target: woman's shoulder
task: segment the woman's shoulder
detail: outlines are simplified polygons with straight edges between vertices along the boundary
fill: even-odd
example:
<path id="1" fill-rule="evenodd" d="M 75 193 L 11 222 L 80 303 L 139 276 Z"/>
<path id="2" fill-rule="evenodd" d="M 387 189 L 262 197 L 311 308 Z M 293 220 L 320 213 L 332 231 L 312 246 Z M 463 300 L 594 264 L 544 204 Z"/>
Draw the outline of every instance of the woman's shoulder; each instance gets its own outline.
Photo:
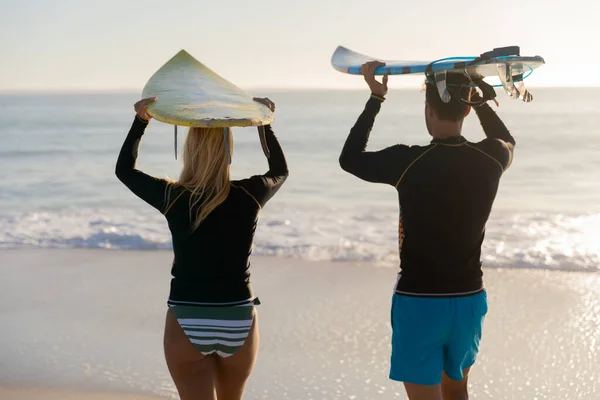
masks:
<path id="1" fill-rule="evenodd" d="M 258 184 L 258 185 L 262 185 L 263 181 L 262 176 L 260 175 L 255 175 L 248 178 L 237 180 L 233 180 L 230 182 L 231 186 L 241 188 L 249 189 L 253 187 Z"/>
<path id="2" fill-rule="evenodd" d="M 249 198 L 259 206 L 259 208 L 261 207 L 259 202 L 256 197 L 255 192 L 256 192 L 255 188 L 260 181 L 260 176 L 254 176 L 249 178 L 240 180 L 234 180 L 230 182 L 232 189 L 236 191 L 243 192 L 245 197 L 246 196 Z"/>

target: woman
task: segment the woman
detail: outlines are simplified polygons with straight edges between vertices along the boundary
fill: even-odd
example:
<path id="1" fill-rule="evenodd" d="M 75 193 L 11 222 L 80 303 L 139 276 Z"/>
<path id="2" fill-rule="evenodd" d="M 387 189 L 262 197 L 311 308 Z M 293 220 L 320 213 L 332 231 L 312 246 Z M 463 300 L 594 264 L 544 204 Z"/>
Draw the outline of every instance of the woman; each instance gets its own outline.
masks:
<path id="1" fill-rule="evenodd" d="M 183 150 L 183 167 L 179 180 L 174 182 L 149 176 L 134 168 L 140 140 L 151 117 L 147 112 L 148 105 L 158 99 L 150 98 L 135 103 L 136 117 L 121 150 L 116 167 L 116 175 L 131 191 L 166 216 L 172 236 L 174 255 L 171 285 L 164 334 L 164 350 L 168 367 L 182 400 L 195 399 L 240 400 L 256 358 L 259 336 L 255 305 L 260 304 L 250 286 L 249 259 L 259 211 L 278 190 L 288 176 L 287 164 L 279 143 L 270 126 L 265 126 L 266 143 L 269 149 L 269 171 L 265 174 L 238 181 L 230 181 L 230 149 L 234 148 L 230 128 L 190 128 Z M 275 105 L 268 99 L 254 99 L 275 111 Z"/>

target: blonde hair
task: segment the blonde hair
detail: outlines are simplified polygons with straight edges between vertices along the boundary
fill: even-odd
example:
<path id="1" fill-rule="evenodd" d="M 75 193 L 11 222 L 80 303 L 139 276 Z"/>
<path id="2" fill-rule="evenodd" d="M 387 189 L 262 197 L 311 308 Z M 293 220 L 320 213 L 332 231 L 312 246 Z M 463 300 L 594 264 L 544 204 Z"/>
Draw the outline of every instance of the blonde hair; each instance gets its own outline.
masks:
<path id="1" fill-rule="evenodd" d="M 190 127 L 184 146 L 182 158 L 183 166 L 179 179 L 169 185 L 166 195 L 168 204 L 173 185 L 181 186 L 191 192 L 190 201 L 190 219 L 194 218 L 193 230 L 197 229 L 210 213 L 226 200 L 230 191 L 230 167 L 229 159 L 233 145 L 233 140 L 230 128 L 214 128 Z M 192 210 L 197 210 L 195 218 L 192 214 Z M 228 143 L 224 142 L 227 137 Z"/>

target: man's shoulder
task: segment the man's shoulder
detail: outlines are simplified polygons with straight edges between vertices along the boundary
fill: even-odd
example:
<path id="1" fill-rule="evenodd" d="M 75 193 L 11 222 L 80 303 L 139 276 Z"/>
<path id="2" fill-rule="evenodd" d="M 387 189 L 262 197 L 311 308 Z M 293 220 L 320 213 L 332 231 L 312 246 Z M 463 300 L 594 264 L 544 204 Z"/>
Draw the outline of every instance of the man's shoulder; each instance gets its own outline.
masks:
<path id="1" fill-rule="evenodd" d="M 492 155 L 499 155 L 503 154 L 509 150 L 509 146 L 510 144 L 505 141 L 501 139 L 495 138 L 486 138 L 478 142 L 473 142 L 467 141 L 467 144 L 472 147 L 475 147 Z"/>
<path id="2" fill-rule="evenodd" d="M 469 146 L 478 150 L 499 163 L 503 170 L 510 166 L 512 159 L 511 145 L 503 140 L 496 138 L 487 138 L 477 142 L 466 142 Z"/>

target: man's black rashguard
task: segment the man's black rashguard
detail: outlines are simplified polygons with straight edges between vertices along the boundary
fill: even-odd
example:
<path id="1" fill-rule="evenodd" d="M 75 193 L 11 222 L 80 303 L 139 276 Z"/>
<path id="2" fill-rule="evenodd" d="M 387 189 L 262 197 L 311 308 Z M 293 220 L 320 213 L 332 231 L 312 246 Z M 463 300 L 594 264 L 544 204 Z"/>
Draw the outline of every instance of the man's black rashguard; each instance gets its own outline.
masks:
<path id="1" fill-rule="evenodd" d="M 397 188 L 400 208 L 399 229 L 399 243 L 401 268 L 396 289 L 398 294 L 424 296 L 458 296 L 478 293 L 483 290 L 481 263 L 481 246 L 484 238 L 485 228 L 497 191 L 501 175 L 511 164 L 515 140 L 495 112 L 486 103 L 475 109 L 487 138 L 477 143 L 471 143 L 461 136 L 444 139 L 433 139 L 428 146 L 395 145 L 376 152 L 365 151 L 371 129 L 384 99 L 377 96 L 371 96 L 348 137 L 340 157 L 340 165 L 346 171 L 366 181 L 389 184 Z"/>

